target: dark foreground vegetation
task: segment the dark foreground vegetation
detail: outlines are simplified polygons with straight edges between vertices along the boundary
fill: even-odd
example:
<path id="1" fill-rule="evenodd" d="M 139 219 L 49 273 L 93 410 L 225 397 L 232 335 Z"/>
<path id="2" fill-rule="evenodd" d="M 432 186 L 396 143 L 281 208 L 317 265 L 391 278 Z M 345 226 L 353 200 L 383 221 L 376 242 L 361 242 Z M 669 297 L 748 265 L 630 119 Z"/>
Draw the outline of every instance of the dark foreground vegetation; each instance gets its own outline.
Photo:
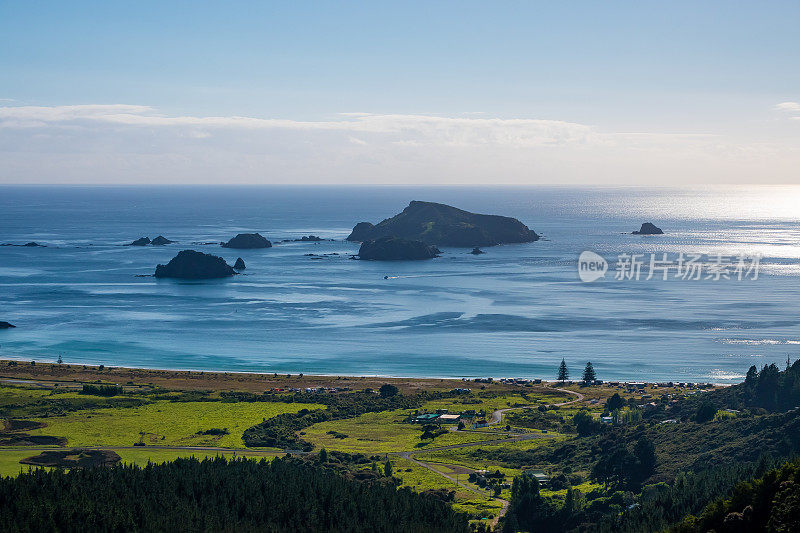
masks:
<path id="1" fill-rule="evenodd" d="M 777 469 L 770 471 L 761 478 L 737 485 L 729 499 L 718 499 L 711 504 L 697 517 L 689 516 L 681 523 L 671 529 L 671 533 L 699 533 L 708 531 L 727 532 L 763 531 L 788 533 L 800 531 L 800 461 L 793 461 Z"/>
<path id="2" fill-rule="evenodd" d="M 334 472 L 289 458 L 261 461 L 217 458 L 212 460 L 178 459 L 173 462 L 141 468 L 134 466 L 46 471 L 38 470 L 11 478 L 0 478 L 0 532 L 167 531 L 226 531 L 303 532 L 326 531 L 357 532 L 468 532 L 466 519 L 439 499 L 389 485 L 348 480 Z"/>

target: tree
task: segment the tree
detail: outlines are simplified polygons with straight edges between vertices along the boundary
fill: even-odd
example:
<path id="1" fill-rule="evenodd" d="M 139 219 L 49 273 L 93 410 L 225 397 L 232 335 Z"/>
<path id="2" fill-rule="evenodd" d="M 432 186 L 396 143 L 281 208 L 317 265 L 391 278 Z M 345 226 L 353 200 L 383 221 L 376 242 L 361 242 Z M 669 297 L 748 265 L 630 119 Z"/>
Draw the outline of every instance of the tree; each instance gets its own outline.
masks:
<path id="1" fill-rule="evenodd" d="M 746 375 L 745 380 L 745 385 L 749 387 L 755 387 L 757 381 L 758 375 L 758 371 L 755 365 L 752 365 L 749 369 Z"/>
<path id="2" fill-rule="evenodd" d="M 566 364 L 564 359 L 562 357 L 562 361 L 559 367 L 558 373 L 557 380 L 562 382 L 567 380 L 569 376 L 569 372 Z"/>
<path id="3" fill-rule="evenodd" d="M 393 470 L 393 466 L 391 462 L 392 461 L 387 460 L 384 466 L 384 475 L 387 477 L 392 477 Z"/>
<path id="4" fill-rule="evenodd" d="M 615 393 L 606 401 L 605 410 L 606 412 L 611 413 L 616 410 L 623 408 L 626 404 L 625 400 L 617 393 Z"/>
<path id="5" fill-rule="evenodd" d="M 588 384 L 594 382 L 596 379 L 596 374 L 594 370 L 591 362 L 587 362 L 583 374 L 583 381 Z"/>
<path id="6" fill-rule="evenodd" d="M 713 420 L 717 412 L 717 409 L 715 405 L 709 401 L 706 400 L 701 403 L 696 412 L 694 418 L 695 422 L 702 423 L 707 422 Z"/>
<path id="7" fill-rule="evenodd" d="M 398 389 L 396 386 L 389 384 L 384 384 L 379 388 L 380 397 L 385 398 L 394 396 L 398 393 Z"/>
<path id="8" fill-rule="evenodd" d="M 318 457 L 320 463 L 326 463 L 328 459 L 328 455 L 327 450 L 323 447 L 320 451 Z"/>
<path id="9" fill-rule="evenodd" d="M 636 481 L 640 483 L 650 477 L 655 470 L 656 462 L 655 448 L 651 440 L 644 435 L 638 439 L 634 447 L 633 453 L 637 460 L 637 472 Z"/>
<path id="10" fill-rule="evenodd" d="M 587 411 L 582 409 L 573 416 L 573 422 L 580 437 L 581 436 L 587 436 L 600 433 L 608 427 L 598 420 L 596 420 Z"/>

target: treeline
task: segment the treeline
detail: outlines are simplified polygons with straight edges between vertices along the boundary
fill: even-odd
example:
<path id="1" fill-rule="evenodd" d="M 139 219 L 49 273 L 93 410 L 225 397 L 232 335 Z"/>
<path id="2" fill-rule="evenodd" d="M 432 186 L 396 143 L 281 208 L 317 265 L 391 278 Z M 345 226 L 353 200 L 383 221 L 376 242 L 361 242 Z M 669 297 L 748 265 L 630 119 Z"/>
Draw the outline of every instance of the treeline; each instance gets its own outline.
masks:
<path id="1" fill-rule="evenodd" d="M 775 364 L 765 365 L 759 371 L 755 366 L 751 366 L 743 383 L 715 391 L 706 396 L 719 407 L 726 407 L 732 409 L 760 408 L 772 412 L 789 410 L 800 406 L 800 360 L 798 360 L 781 372 Z"/>
<path id="2" fill-rule="evenodd" d="M 40 469 L 11 478 L 0 478 L 0 530 L 5 532 L 166 531 L 226 531 L 303 532 L 326 531 L 357 532 L 468 532 L 466 519 L 437 498 L 415 493 L 409 489 L 347 480 L 335 473 L 293 459 L 255 460 L 215 458 L 206 460 L 186 459 L 141 468 L 129 465 L 106 468 L 44 471 Z"/>

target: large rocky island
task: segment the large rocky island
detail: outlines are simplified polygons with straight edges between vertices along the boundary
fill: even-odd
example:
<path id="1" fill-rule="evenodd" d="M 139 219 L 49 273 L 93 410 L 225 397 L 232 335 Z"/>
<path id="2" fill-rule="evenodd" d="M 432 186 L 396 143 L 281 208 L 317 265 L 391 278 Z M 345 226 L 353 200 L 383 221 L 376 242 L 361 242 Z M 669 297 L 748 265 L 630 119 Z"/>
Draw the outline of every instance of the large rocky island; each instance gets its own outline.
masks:
<path id="1" fill-rule="evenodd" d="M 251 249 L 268 248 L 272 247 L 272 243 L 268 240 L 258 233 L 242 233 L 231 239 L 226 243 L 221 243 L 222 247 L 236 249 Z"/>
<path id="2" fill-rule="evenodd" d="M 509 243 L 524 243 L 538 240 L 539 236 L 520 221 L 510 217 L 472 213 L 444 204 L 419 201 L 412 201 L 401 213 L 374 225 L 368 222 L 359 222 L 346 240 L 359 242 L 363 242 L 389 236 L 421 241 L 429 245 L 464 247 L 490 246 Z"/>
<path id="3" fill-rule="evenodd" d="M 220 257 L 191 250 L 182 250 L 167 265 L 157 264 L 154 276 L 158 278 L 169 278 L 188 279 L 192 280 L 222 278 L 234 275 L 238 273 Z"/>
<path id="4" fill-rule="evenodd" d="M 363 242 L 360 248 L 358 255 L 359 259 L 366 260 L 415 260 L 430 259 L 438 256 L 440 252 L 435 246 L 426 244 L 418 240 L 411 240 L 395 237 L 389 236 Z"/>

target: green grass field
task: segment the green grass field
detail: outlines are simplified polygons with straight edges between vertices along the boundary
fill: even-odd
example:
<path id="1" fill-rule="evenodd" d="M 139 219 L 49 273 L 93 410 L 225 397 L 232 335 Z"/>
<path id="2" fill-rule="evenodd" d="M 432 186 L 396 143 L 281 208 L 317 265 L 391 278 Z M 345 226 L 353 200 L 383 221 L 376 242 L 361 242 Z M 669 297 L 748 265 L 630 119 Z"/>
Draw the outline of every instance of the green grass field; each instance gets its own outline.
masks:
<path id="1" fill-rule="evenodd" d="M 542 438 L 520 441 L 514 441 L 488 445 L 483 445 L 446 450 L 422 451 L 413 456 L 417 459 L 424 462 L 432 462 L 458 465 L 477 470 L 482 469 L 494 469 L 499 468 L 503 471 L 508 470 L 514 470 L 508 468 L 504 469 L 503 465 L 482 459 L 476 459 L 469 454 L 479 449 L 488 450 L 504 449 L 517 450 L 527 450 L 550 444 L 565 439 L 564 435 L 552 434 L 550 438 Z"/>
<path id="2" fill-rule="evenodd" d="M 213 451 L 205 452 L 201 451 L 179 450 L 169 450 L 150 448 L 145 447 L 140 449 L 133 449 L 115 450 L 120 455 L 122 463 L 135 464 L 143 467 L 149 463 L 164 463 L 179 458 L 190 457 L 194 457 L 198 459 L 211 458 L 218 456 L 223 456 L 228 458 L 237 457 L 245 457 L 257 460 L 263 458 L 270 460 L 279 455 L 262 452 L 252 452 L 248 451 L 234 452 L 217 452 Z"/>
<path id="3" fill-rule="evenodd" d="M 0 476 L 6 477 L 9 476 L 16 476 L 21 472 L 25 472 L 34 467 L 27 465 L 23 465 L 18 462 L 22 459 L 36 455 L 40 452 L 37 450 L 18 450 L 0 449 Z"/>
<path id="4" fill-rule="evenodd" d="M 473 519 L 490 518 L 497 515 L 501 507 L 500 503 L 487 496 L 483 496 L 464 488 L 426 468 L 406 459 L 398 458 L 393 458 L 394 470 L 394 476 L 402 480 L 402 486 L 406 486 L 418 492 L 434 489 L 444 489 L 450 491 L 455 491 L 455 500 L 453 505 L 456 510 L 466 513 Z M 460 481 L 466 481 L 466 475 L 462 475 Z"/>
<path id="5" fill-rule="evenodd" d="M 313 425 L 301 432 L 302 438 L 312 443 L 318 448 L 324 447 L 328 449 L 353 453 L 378 454 L 402 451 L 412 451 L 424 448 L 436 448 L 450 445 L 498 439 L 502 436 L 481 434 L 476 432 L 450 432 L 431 440 L 422 441 L 420 437 L 422 433 L 420 424 L 403 423 L 408 414 L 409 410 L 395 410 L 376 413 L 368 413 L 355 418 L 325 422 Z M 347 438 L 337 438 L 328 431 L 334 431 L 341 435 L 347 435 Z"/>
<path id="6" fill-rule="evenodd" d="M 310 404 L 267 402 L 240 403 L 206 402 L 171 402 L 162 400 L 139 407 L 125 408 L 107 408 L 79 411 L 62 416 L 34 419 L 48 424 L 45 428 L 34 430 L 30 434 L 62 436 L 68 438 L 68 446 L 131 446 L 142 438 L 145 444 L 168 446 L 213 446 L 235 448 L 243 448 L 242 433 L 248 428 L 268 418 L 284 413 L 292 413 L 304 409 L 323 409 L 324 405 Z M 197 432 L 213 428 L 226 428 L 230 434 L 220 436 L 198 435 Z"/>

